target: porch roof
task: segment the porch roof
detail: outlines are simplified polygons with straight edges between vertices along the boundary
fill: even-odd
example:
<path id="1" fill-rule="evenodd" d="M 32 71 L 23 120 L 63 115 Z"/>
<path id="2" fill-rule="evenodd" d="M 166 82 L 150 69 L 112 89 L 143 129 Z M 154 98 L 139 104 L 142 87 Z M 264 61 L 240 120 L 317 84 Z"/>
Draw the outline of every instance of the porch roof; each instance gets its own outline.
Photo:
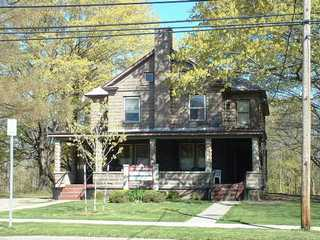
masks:
<path id="1" fill-rule="evenodd" d="M 247 129 L 239 130 L 232 130 L 226 131 L 221 129 L 213 128 L 191 129 L 193 128 L 183 129 L 171 129 L 171 130 L 163 128 L 164 129 L 135 129 L 123 131 L 119 131 L 118 133 L 127 135 L 129 137 L 163 137 L 161 138 L 170 137 L 174 137 L 178 138 L 183 137 L 199 137 L 210 136 L 219 138 L 224 137 L 242 137 L 261 136 L 266 137 L 265 131 L 261 130 L 251 130 Z M 76 134 L 64 132 L 55 132 L 57 133 L 48 134 L 48 138 L 73 138 Z"/>

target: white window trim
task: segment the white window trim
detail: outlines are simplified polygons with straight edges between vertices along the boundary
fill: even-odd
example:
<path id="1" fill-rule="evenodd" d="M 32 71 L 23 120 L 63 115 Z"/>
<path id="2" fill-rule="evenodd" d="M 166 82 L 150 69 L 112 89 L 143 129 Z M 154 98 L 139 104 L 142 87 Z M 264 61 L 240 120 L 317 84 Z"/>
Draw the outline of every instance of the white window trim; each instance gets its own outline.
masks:
<path id="1" fill-rule="evenodd" d="M 207 119 L 207 100 L 205 95 L 195 95 L 190 97 L 189 98 L 189 121 L 199 122 L 204 121 L 208 120 Z M 191 119 L 191 99 L 192 97 L 196 97 L 194 96 L 203 96 L 204 98 L 204 114 L 203 119 Z M 202 107 L 193 107 L 192 109 L 202 109 Z"/>
<path id="2" fill-rule="evenodd" d="M 140 123 L 141 117 L 141 109 L 140 96 L 124 96 L 123 98 L 123 102 L 124 106 L 123 104 L 124 109 L 123 114 L 124 115 L 123 118 L 125 123 Z M 138 121 L 127 121 L 126 118 L 126 99 L 130 99 L 128 98 L 133 99 L 138 99 L 139 114 L 139 118 Z"/>

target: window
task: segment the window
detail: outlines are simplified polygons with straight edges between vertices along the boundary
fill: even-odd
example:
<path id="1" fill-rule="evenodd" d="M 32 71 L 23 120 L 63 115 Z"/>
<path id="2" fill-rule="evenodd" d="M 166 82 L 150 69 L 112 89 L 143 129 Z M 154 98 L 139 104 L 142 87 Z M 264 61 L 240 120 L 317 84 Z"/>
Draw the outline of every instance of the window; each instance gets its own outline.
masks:
<path id="1" fill-rule="evenodd" d="M 249 101 L 247 100 L 241 100 L 237 101 L 237 122 L 239 126 L 245 127 L 249 125 L 250 121 L 250 108 Z"/>
<path id="2" fill-rule="evenodd" d="M 150 161 L 149 160 L 149 148 L 148 144 L 136 144 L 135 147 L 136 160 L 136 164 L 138 164 L 149 165 Z"/>
<path id="3" fill-rule="evenodd" d="M 138 97 L 125 97 L 124 99 L 125 117 L 125 122 L 139 122 L 140 120 L 140 98 Z"/>
<path id="4" fill-rule="evenodd" d="M 193 168 L 194 164 L 194 144 L 189 144 L 185 143 L 187 144 L 180 144 L 180 169 L 183 171 L 189 171 Z"/>
<path id="5" fill-rule="evenodd" d="M 203 171 L 205 168 L 205 145 L 201 143 L 182 143 L 179 148 L 180 152 L 180 170 L 185 171 Z"/>
<path id="6" fill-rule="evenodd" d="M 152 72 L 145 72 L 145 77 L 146 81 L 152 82 L 153 80 L 154 82 L 154 73 Z"/>
<path id="7" fill-rule="evenodd" d="M 198 121 L 205 120 L 206 111 L 205 100 L 205 96 L 194 96 L 190 98 L 190 104 L 189 102 L 190 108 L 190 120 Z"/>

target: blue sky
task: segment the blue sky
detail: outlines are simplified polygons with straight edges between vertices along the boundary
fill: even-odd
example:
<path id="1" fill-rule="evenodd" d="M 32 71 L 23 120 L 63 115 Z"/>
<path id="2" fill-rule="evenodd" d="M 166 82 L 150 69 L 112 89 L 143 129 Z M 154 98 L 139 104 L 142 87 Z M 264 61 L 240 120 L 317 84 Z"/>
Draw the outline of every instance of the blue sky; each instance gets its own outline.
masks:
<path id="1" fill-rule="evenodd" d="M 157 4 L 153 5 L 153 9 L 156 15 L 160 16 L 160 21 L 177 20 L 184 20 L 189 18 L 191 14 L 191 11 L 195 3 L 181 3 L 179 4 Z M 184 34 L 175 34 L 175 37 L 179 39 L 184 36 L 182 35 Z M 175 26 L 183 26 L 188 25 L 185 23 L 182 23 L 178 24 L 173 25 Z M 169 25 L 162 25 L 164 27 Z M 170 24 L 171 26 L 174 24 Z"/>

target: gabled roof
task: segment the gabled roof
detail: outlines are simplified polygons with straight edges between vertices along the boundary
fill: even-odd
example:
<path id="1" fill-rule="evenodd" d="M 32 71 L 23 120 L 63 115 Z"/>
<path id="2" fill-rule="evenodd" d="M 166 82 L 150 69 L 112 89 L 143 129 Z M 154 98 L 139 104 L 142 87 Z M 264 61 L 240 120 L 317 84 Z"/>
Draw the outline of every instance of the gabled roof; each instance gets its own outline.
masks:
<path id="1" fill-rule="evenodd" d="M 105 89 L 110 86 L 111 86 L 120 81 L 128 75 L 136 68 L 151 58 L 154 54 L 154 49 L 147 54 L 141 58 L 125 70 L 115 77 L 113 79 L 103 86 L 104 90 Z"/>
<path id="2" fill-rule="evenodd" d="M 98 87 L 85 94 L 86 97 L 93 97 L 102 96 L 100 97 L 104 96 L 107 96 L 108 94 L 108 92 L 102 88 L 100 87 Z"/>
<path id="3" fill-rule="evenodd" d="M 261 87 L 257 85 L 252 83 L 251 81 L 241 78 L 236 78 L 231 81 L 231 90 L 234 91 L 265 91 Z"/>

